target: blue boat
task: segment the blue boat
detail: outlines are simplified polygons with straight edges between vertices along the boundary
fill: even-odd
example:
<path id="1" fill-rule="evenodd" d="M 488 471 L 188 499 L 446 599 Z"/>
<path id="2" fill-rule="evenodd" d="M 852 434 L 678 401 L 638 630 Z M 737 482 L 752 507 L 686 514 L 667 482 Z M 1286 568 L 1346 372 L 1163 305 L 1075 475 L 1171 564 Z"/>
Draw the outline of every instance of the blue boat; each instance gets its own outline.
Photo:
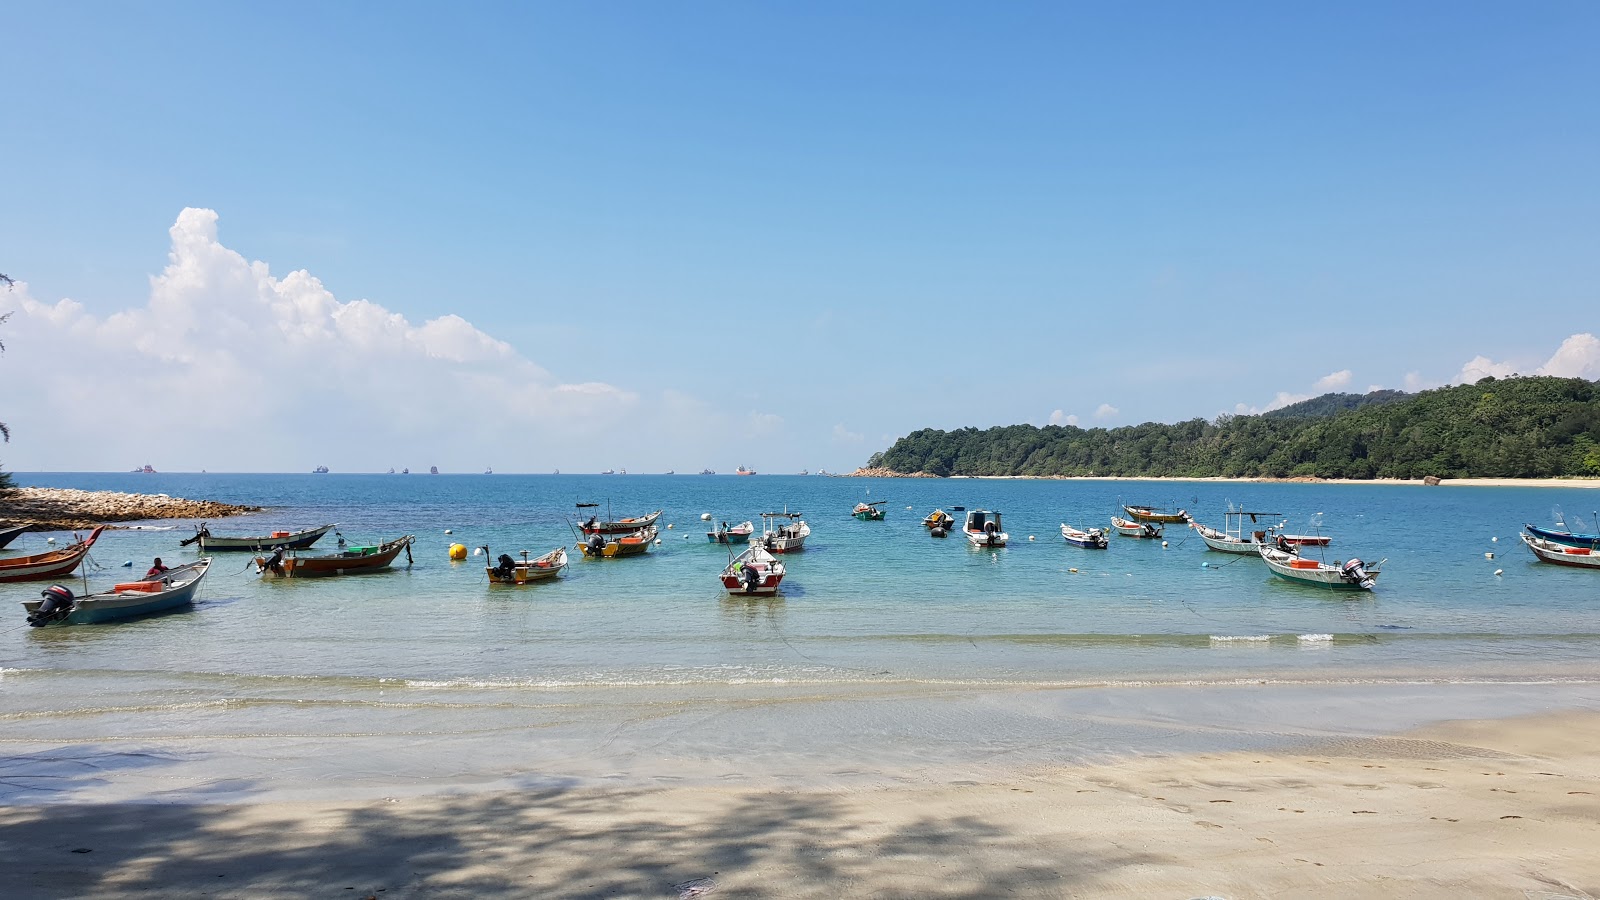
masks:
<path id="1" fill-rule="evenodd" d="M 1525 528 L 1529 532 L 1540 538 L 1566 546 L 1594 549 L 1600 549 L 1600 534 L 1588 533 L 1577 533 L 1545 529 L 1528 523 Z"/>
<path id="2" fill-rule="evenodd" d="M 705 533 L 710 543 L 727 544 L 741 544 L 748 543 L 754 529 L 753 522 L 748 520 L 740 524 L 731 526 L 724 522 L 715 529 Z"/>
<path id="3" fill-rule="evenodd" d="M 53 585 L 43 591 L 40 598 L 22 601 L 29 625 L 36 627 L 61 624 L 92 624 L 138 617 L 191 605 L 212 560 L 207 557 L 195 562 L 169 569 L 159 576 L 115 585 L 111 590 L 77 597 L 63 585 Z"/>

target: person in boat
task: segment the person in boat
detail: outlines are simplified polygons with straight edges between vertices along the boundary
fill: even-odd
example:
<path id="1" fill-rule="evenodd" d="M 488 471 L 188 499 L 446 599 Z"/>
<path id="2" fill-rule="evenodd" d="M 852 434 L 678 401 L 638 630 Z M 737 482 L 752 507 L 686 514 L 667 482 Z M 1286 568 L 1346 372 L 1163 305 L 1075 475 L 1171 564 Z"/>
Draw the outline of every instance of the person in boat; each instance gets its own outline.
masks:
<path id="1" fill-rule="evenodd" d="M 147 571 L 145 576 L 147 579 L 158 577 L 169 571 L 169 567 L 163 564 L 161 558 L 156 557 L 152 565 Z"/>

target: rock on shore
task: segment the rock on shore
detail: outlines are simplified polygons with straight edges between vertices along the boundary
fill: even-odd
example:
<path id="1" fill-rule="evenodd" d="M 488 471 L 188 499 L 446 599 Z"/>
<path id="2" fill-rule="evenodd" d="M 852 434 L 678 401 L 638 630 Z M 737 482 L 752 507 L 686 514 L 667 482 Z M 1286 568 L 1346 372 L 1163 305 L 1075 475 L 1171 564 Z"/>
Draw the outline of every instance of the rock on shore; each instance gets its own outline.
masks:
<path id="1" fill-rule="evenodd" d="M 936 478 L 941 477 L 926 472 L 904 473 L 881 467 L 872 468 L 862 467 L 850 473 L 845 477 L 875 477 L 898 478 Z"/>
<path id="2" fill-rule="evenodd" d="M 72 489 L 21 487 L 0 498 L 0 524 L 29 524 L 31 532 L 89 528 L 106 523 L 179 518 L 220 518 L 260 511 L 260 507 L 235 505 L 216 502 L 176 498 L 163 494 L 152 495 L 102 491 L 95 492 Z"/>

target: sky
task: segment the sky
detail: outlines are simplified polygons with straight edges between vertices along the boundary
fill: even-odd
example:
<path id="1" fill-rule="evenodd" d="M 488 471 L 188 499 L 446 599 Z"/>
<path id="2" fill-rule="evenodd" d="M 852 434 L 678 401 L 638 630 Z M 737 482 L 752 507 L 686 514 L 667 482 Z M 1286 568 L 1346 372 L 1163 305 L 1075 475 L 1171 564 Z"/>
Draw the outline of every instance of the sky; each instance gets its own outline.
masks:
<path id="1" fill-rule="evenodd" d="M 427 469 L 451 472 L 849 470 L 911 430 L 1024 423 L 1114 426 L 1261 411 L 1328 391 L 1415 390 L 1510 373 L 1600 377 L 1600 53 L 1600 6 L 1591 2 L 1239 3 L 619 3 L 10 4 L 0 59 L 0 270 L 17 281 L 0 295 L 0 419 L 12 428 L 0 461 L 10 471 L 267 471 Z"/>

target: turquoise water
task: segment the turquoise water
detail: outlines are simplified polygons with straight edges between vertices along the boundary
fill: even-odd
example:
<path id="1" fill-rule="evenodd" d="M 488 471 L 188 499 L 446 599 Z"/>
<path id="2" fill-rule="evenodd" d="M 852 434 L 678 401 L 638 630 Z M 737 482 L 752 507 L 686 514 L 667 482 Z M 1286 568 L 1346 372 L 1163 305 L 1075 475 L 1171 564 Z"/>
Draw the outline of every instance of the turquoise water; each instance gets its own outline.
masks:
<path id="1" fill-rule="evenodd" d="M 1538 565 L 1514 537 L 1524 522 L 1548 523 L 1554 503 L 1586 516 L 1600 492 L 1551 489 L 1177 482 L 854 479 L 784 476 L 69 475 L 19 475 L 22 484 L 158 493 L 268 506 L 267 513 L 212 523 L 215 533 L 256 533 L 336 522 L 353 543 L 417 534 L 416 563 L 379 574 L 323 580 L 260 581 L 244 554 L 219 554 L 194 610 L 129 623 L 40 630 L 14 627 L 0 636 L 1 743 L 31 766 L 36 753 L 144 758 L 157 746 L 183 760 L 155 766 L 223 791 L 393 777 L 492 781 L 535 770 L 554 778 L 675 773 L 833 771 L 844 746 L 853 766 L 881 774 L 913 762 L 958 767 L 997 752 L 1040 764 L 1085 750 L 1172 746 L 1173 735 L 1146 747 L 1148 716 L 1135 728 L 1032 707 L 1048 692 L 1091 690 L 1160 701 L 1174 721 L 1196 704 L 1186 692 L 1260 685 L 1334 690 L 1369 685 L 1516 685 L 1534 699 L 1564 685 L 1583 695 L 1600 677 L 1600 580 L 1594 572 Z M 1166 543 L 1114 537 L 1109 551 L 1080 550 L 1061 541 L 1058 524 L 1104 525 L 1122 502 L 1181 506 L 1215 527 L 1227 502 L 1284 512 L 1292 531 L 1309 531 L 1318 512 L 1334 558 L 1386 559 L 1376 592 L 1337 595 L 1273 578 L 1258 560 L 1209 552 L 1188 530 L 1169 525 Z M 661 546 L 642 559 L 574 562 L 558 581 L 518 587 L 486 584 L 481 557 L 449 562 L 449 543 L 540 553 L 574 541 L 565 520 L 579 500 L 609 503 L 616 516 L 664 509 Z M 727 598 L 716 579 L 728 552 L 705 541 L 701 512 L 734 523 L 785 507 L 804 512 L 814 531 L 804 553 L 792 555 L 780 598 Z M 191 522 L 170 531 L 107 531 L 95 548 L 87 586 L 101 588 L 161 556 L 170 564 L 197 555 L 178 546 Z M 1003 510 L 1012 546 L 990 552 L 927 536 L 921 516 L 952 505 Z M 42 585 L 0 585 L 12 625 Z M 848 512 L 859 499 L 887 500 L 887 522 L 857 522 Z M 326 761 L 358 752 L 369 764 L 357 776 Z M 438 767 L 439 759 L 476 759 L 490 746 L 496 761 Z M 37 553 L 43 538 L 30 534 L 11 550 Z M 984 740 L 948 741 L 952 728 Z M 307 775 L 283 775 L 285 758 Z"/>

